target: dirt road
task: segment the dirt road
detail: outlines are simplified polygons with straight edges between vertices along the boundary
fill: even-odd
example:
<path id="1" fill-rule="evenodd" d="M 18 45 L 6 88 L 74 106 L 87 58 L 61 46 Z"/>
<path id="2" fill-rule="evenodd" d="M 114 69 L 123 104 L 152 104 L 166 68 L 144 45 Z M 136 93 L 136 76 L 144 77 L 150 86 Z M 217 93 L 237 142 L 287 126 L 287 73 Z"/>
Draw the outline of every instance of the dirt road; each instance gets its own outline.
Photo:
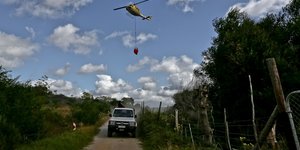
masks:
<path id="1" fill-rule="evenodd" d="M 107 123 L 106 123 L 100 128 L 100 132 L 95 136 L 93 142 L 83 150 L 142 150 L 142 148 L 140 144 L 140 142 L 137 138 L 133 138 L 129 136 L 118 135 L 114 134 L 113 137 L 107 137 Z"/>

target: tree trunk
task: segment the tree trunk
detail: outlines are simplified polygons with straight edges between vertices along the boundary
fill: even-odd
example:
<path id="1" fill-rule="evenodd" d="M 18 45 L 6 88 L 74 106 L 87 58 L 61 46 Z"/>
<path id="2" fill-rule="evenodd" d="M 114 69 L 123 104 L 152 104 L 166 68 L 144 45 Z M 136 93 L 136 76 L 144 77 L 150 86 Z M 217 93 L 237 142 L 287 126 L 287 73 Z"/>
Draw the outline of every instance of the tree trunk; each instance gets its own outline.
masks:
<path id="1" fill-rule="evenodd" d="M 211 145 L 212 143 L 212 130 L 210 126 L 208 117 L 208 113 L 207 113 L 209 105 L 208 106 L 207 100 L 207 96 L 204 95 L 201 100 L 200 105 L 200 107 L 199 112 L 200 110 L 199 117 L 199 123 L 201 132 L 203 135 L 203 143 L 206 145 Z"/>

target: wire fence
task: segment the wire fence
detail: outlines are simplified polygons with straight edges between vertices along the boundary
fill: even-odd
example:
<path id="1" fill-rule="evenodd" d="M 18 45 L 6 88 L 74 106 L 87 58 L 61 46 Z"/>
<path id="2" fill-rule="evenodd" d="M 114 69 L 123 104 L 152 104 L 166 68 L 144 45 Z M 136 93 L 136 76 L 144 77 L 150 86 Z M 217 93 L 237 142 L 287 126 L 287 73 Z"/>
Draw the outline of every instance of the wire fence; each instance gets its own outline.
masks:
<path id="1" fill-rule="evenodd" d="M 207 111 L 207 116 L 208 120 L 211 130 L 212 139 L 214 144 L 219 145 L 218 148 L 223 149 L 228 149 L 228 145 L 225 141 L 229 138 L 230 144 L 231 149 L 242 149 L 247 150 L 253 149 L 256 142 L 255 135 L 253 127 L 253 120 L 249 118 L 245 120 L 231 120 L 226 123 L 226 119 L 224 122 L 215 122 L 213 114 L 212 107 L 208 107 Z M 174 114 L 170 114 L 169 118 L 174 118 L 174 122 L 176 122 L 176 116 L 178 115 L 177 121 L 179 125 L 179 132 L 181 136 L 187 140 L 191 141 L 196 148 L 195 149 L 199 146 L 203 145 L 203 142 L 207 135 L 204 131 L 200 120 L 204 118 L 199 117 L 199 112 L 190 110 L 189 111 L 181 112 L 174 112 Z M 294 127 L 297 132 L 298 138 L 300 141 L 300 89 L 299 91 L 295 91 L 289 94 L 286 98 L 287 107 L 289 107 L 287 110 L 291 112 L 294 123 Z M 256 124 L 256 129 L 261 129 L 264 127 L 270 116 L 264 116 L 260 118 L 255 118 L 255 122 L 261 124 Z M 267 138 L 264 144 L 264 149 L 271 149 L 273 148 L 270 141 L 268 141 L 270 137 Z M 276 138 L 281 138 L 274 136 L 273 142 L 277 142 Z M 188 118 L 182 115 L 183 114 L 189 114 Z M 166 108 L 161 110 L 163 112 L 170 108 Z M 228 126 L 229 131 L 226 131 L 226 126 Z M 152 111 L 158 111 L 157 109 Z M 258 134 L 260 134 L 260 130 Z M 275 125 L 274 128 L 275 131 Z"/>
<path id="2" fill-rule="evenodd" d="M 225 121 L 223 122 L 214 122 L 213 115 L 208 109 L 208 118 L 213 118 L 209 120 L 210 126 L 212 130 L 213 143 L 219 146 L 220 149 L 229 149 L 228 146 L 229 146 L 233 149 L 241 149 L 248 150 L 253 149 L 257 142 L 255 139 L 255 134 L 253 128 L 253 124 L 252 119 L 244 120 L 235 120 L 227 122 L 228 127 L 229 131 L 226 131 L 226 125 Z M 203 140 L 206 136 L 205 134 L 197 122 L 197 121 L 186 120 L 186 118 L 179 118 L 181 126 L 181 135 L 185 138 L 191 141 L 195 142 L 196 147 L 203 144 Z M 289 104 L 291 105 L 291 109 L 293 116 L 294 121 L 298 136 L 299 138 L 300 132 L 300 91 L 299 91 L 289 96 Z M 273 149 L 274 147 L 271 142 L 277 143 L 276 136 L 274 130 L 274 133 L 270 133 L 265 142 L 263 149 Z M 265 116 L 261 118 L 255 118 L 255 122 L 259 122 L 264 124 L 256 124 L 256 129 L 261 129 L 266 125 L 263 123 L 268 122 L 269 116 Z M 229 145 L 225 142 L 227 137 L 226 138 L 227 133 L 230 142 Z M 281 143 L 281 148 L 285 148 L 285 143 Z M 275 131 L 275 126 L 274 129 Z M 278 138 L 282 137 L 277 137 Z"/>
<path id="3" fill-rule="evenodd" d="M 289 111 L 292 113 L 293 122 L 295 127 L 296 132 L 298 136 L 298 140 L 299 140 L 300 134 L 300 90 L 292 92 L 289 94 L 288 94 L 287 98 L 286 98 L 288 110 Z M 290 107 L 290 111 L 289 109 Z"/>

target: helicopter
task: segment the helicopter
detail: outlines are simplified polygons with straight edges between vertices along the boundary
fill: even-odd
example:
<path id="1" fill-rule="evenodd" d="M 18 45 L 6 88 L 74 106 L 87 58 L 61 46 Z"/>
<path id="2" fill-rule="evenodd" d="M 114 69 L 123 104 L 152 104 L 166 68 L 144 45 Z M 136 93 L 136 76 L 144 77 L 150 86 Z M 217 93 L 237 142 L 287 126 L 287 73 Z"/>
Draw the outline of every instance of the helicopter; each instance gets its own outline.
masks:
<path id="1" fill-rule="evenodd" d="M 150 1 L 148 0 L 143 0 L 145 1 L 136 2 L 138 3 L 129 4 L 129 5 L 116 8 L 114 10 L 124 9 L 124 8 L 131 14 L 135 16 L 139 16 L 140 17 L 144 20 L 151 20 L 152 17 L 150 16 L 146 16 L 142 14 L 141 13 L 139 9 L 136 5 L 143 3 L 147 1 Z"/>

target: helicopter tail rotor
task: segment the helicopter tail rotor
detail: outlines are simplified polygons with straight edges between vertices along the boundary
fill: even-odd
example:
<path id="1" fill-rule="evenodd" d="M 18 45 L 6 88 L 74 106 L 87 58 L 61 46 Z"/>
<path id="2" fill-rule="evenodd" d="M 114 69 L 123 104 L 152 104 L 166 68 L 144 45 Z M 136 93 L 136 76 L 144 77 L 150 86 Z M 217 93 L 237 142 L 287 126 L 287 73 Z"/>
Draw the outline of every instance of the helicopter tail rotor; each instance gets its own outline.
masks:
<path id="1" fill-rule="evenodd" d="M 149 20 L 149 22 L 152 18 L 152 16 L 146 16 L 148 17 L 143 17 L 143 20 Z"/>

